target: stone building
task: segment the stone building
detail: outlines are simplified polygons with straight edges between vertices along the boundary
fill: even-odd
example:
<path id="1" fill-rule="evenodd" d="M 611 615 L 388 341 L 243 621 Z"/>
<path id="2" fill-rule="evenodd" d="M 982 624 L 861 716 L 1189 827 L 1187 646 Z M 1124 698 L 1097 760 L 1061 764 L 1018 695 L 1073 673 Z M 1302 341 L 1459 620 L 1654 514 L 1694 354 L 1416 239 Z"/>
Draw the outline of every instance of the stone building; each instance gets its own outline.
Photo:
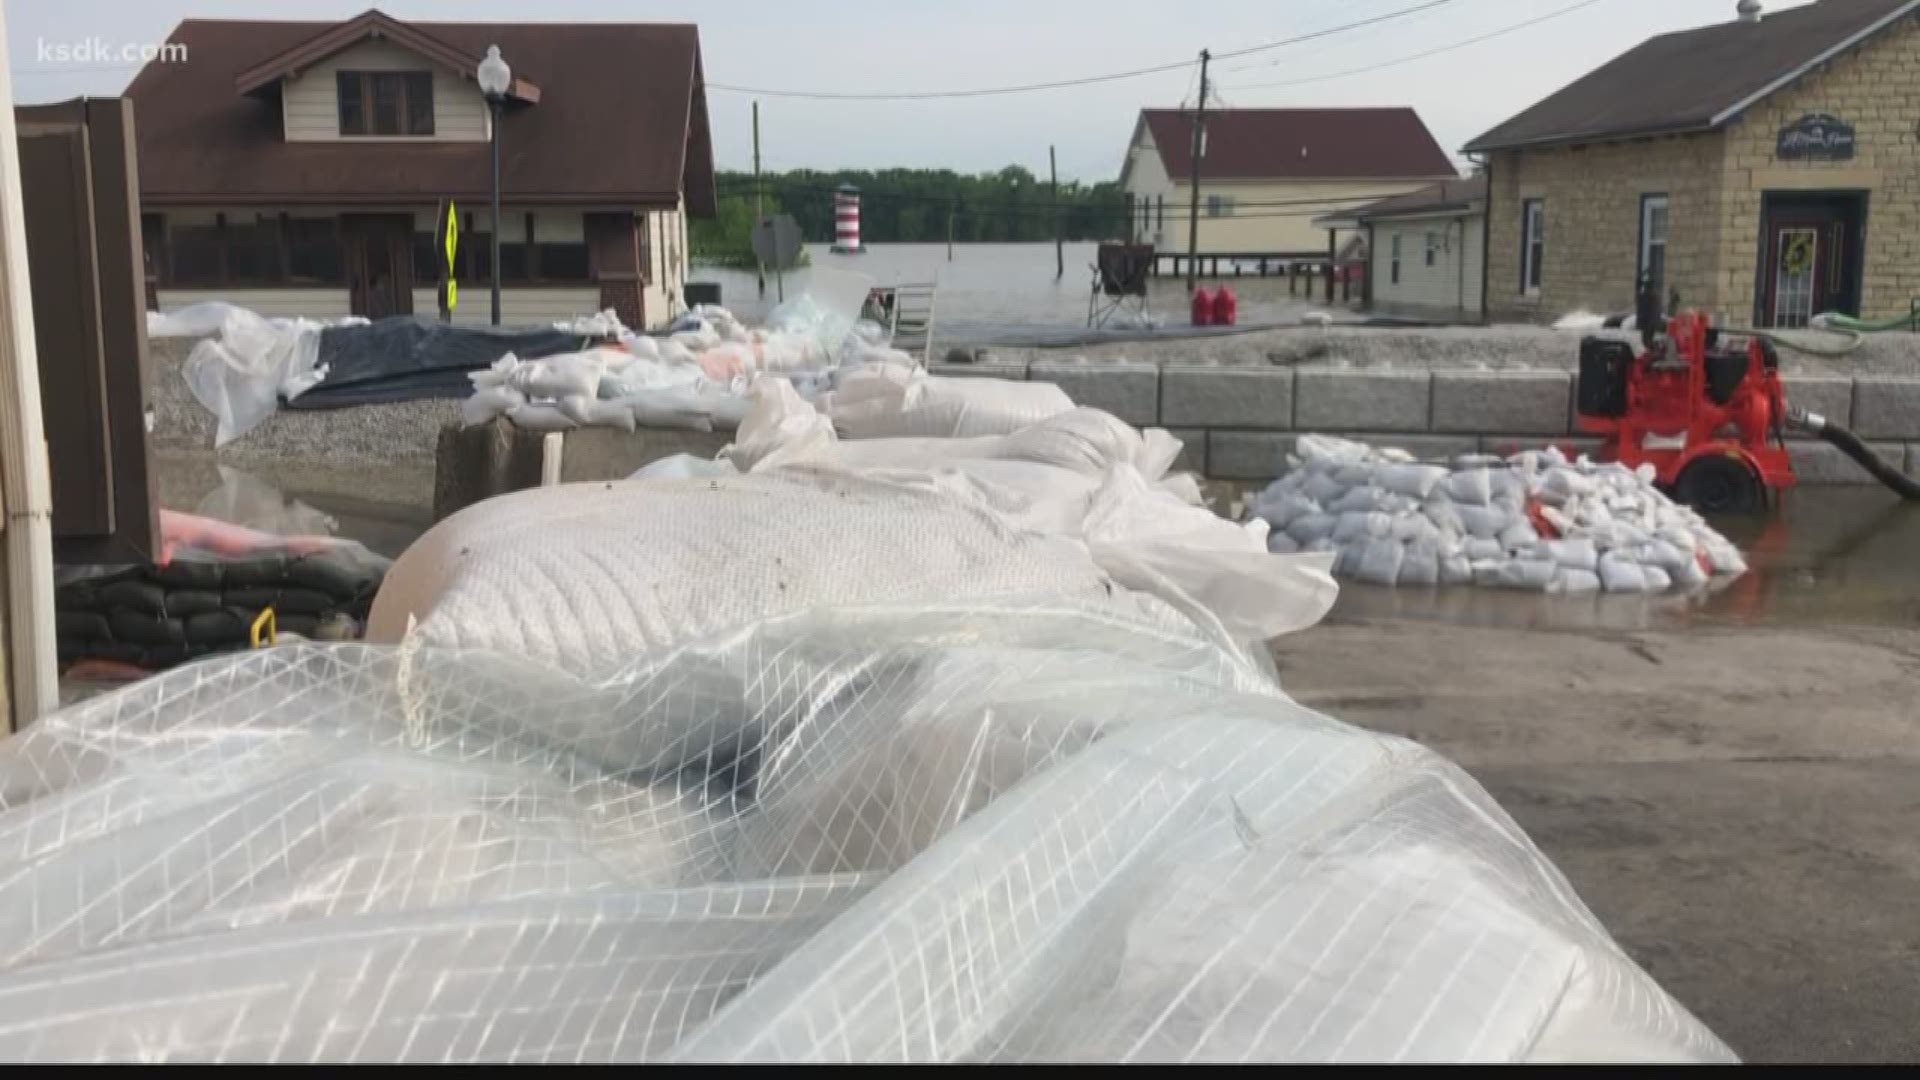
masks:
<path id="1" fill-rule="evenodd" d="M 1920 292 L 1920 0 L 1826 0 L 1767 15 L 1756 0 L 1741 0 L 1732 21 L 1652 38 L 1474 140 L 1465 149 L 1483 160 L 1489 177 L 1485 306 L 1491 320 L 1545 321 L 1572 310 L 1627 311 L 1642 277 L 1656 281 L 1667 297 L 1720 314 L 1728 324 L 1797 327 L 1824 310 L 1879 318 L 1908 312 Z"/>

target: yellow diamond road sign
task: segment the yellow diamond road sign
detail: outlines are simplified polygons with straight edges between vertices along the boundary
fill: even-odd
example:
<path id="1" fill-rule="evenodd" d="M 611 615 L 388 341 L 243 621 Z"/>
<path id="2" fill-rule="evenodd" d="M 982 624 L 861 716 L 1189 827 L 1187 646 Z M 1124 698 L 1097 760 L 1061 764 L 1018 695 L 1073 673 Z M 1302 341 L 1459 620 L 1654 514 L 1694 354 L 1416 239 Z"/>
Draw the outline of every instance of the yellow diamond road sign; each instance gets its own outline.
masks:
<path id="1" fill-rule="evenodd" d="M 446 311 L 451 312 L 455 309 L 457 301 L 457 285 L 455 279 L 455 260 L 457 248 L 458 232 L 456 209 L 453 201 L 449 200 L 447 206 L 447 215 L 445 225 L 446 279 Z"/>

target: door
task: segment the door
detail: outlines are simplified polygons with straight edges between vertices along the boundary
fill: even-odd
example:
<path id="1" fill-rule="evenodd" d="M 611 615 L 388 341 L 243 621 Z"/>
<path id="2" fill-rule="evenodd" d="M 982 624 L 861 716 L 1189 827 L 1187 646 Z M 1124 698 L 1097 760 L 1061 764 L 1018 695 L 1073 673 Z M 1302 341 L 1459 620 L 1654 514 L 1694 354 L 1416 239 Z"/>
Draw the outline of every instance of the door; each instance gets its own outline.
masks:
<path id="1" fill-rule="evenodd" d="M 1805 328 L 1815 315 L 1830 311 L 1858 315 L 1861 264 L 1859 246 L 1864 215 L 1864 196 L 1850 193 L 1769 194 L 1764 200 L 1762 261 L 1760 267 L 1758 325 L 1777 328 Z"/>
<path id="2" fill-rule="evenodd" d="M 342 233 L 352 313 L 372 319 L 411 314 L 413 277 L 412 250 L 413 216 L 405 214 L 342 215 Z"/>

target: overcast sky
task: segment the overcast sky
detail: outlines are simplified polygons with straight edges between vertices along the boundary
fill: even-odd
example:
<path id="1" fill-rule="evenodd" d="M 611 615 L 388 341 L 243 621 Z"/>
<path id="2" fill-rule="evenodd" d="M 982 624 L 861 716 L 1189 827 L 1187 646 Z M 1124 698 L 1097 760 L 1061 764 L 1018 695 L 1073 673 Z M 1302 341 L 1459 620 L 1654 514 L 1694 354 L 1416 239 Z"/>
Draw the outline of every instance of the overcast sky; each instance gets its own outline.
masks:
<path id="1" fill-rule="evenodd" d="M 644 3 L 603 0 L 390 0 L 381 8 L 397 18 L 448 21 L 666 21 L 698 23 L 709 81 L 775 89 L 886 92 L 968 89 L 1074 78 L 1181 61 L 1207 47 L 1220 54 L 1416 6 L 1423 0 L 1208 0 L 1190 5 L 1128 0 L 660 0 Z M 1735 0 L 1594 0 L 1579 10 L 1487 41 L 1363 73 L 1344 73 L 1446 47 L 1575 5 L 1581 0 L 1454 0 L 1432 10 L 1381 25 L 1215 64 L 1219 98 L 1228 106 L 1414 106 L 1449 151 L 1648 35 L 1733 18 Z M 1049 143 L 1057 145 L 1062 178 L 1114 178 L 1138 108 L 1192 100 L 1194 71 L 1182 70 L 1061 90 L 959 100 L 884 103 L 762 98 L 763 159 L 767 167 L 946 167 L 979 172 L 1018 162 L 1044 175 Z M 43 45 L 97 38 L 111 46 L 159 41 L 184 17 L 345 19 L 366 8 L 362 0 L 4 0 L 16 100 L 23 103 L 121 91 L 138 66 L 43 61 Z M 715 89 L 708 94 L 720 167 L 750 164 L 749 95 Z M 625 63 L 621 56 L 581 56 L 580 63 Z M 1770 1 L 1769 11 L 1796 5 Z"/>

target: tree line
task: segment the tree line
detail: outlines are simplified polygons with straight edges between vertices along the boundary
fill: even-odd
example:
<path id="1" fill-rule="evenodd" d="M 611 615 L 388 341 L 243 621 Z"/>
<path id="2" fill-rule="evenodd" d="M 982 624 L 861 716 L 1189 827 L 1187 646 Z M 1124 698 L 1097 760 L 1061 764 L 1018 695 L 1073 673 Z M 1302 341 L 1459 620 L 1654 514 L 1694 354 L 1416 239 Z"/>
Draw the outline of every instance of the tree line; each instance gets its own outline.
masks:
<path id="1" fill-rule="evenodd" d="M 1012 165 L 995 172 L 967 175 L 948 170 L 908 169 L 819 171 L 806 169 L 764 174 L 760 182 L 769 216 L 782 211 L 793 215 L 808 242 L 825 243 L 834 240 L 834 191 L 845 182 L 861 191 L 861 235 L 863 243 L 940 243 L 951 237 L 955 242 L 1028 242 L 1054 239 L 1056 215 L 1061 233 L 1068 240 L 1106 240 L 1126 235 L 1127 199 L 1117 182 L 1062 181 L 1056 198 L 1050 184 L 1022 166 Z M 756 183 L 751 173 L 723 171 L 716 175 L 720 209 L 715 219 L 690 221 L 691 254 L 705 262 L 751 260 L 750 239 Z"/>

